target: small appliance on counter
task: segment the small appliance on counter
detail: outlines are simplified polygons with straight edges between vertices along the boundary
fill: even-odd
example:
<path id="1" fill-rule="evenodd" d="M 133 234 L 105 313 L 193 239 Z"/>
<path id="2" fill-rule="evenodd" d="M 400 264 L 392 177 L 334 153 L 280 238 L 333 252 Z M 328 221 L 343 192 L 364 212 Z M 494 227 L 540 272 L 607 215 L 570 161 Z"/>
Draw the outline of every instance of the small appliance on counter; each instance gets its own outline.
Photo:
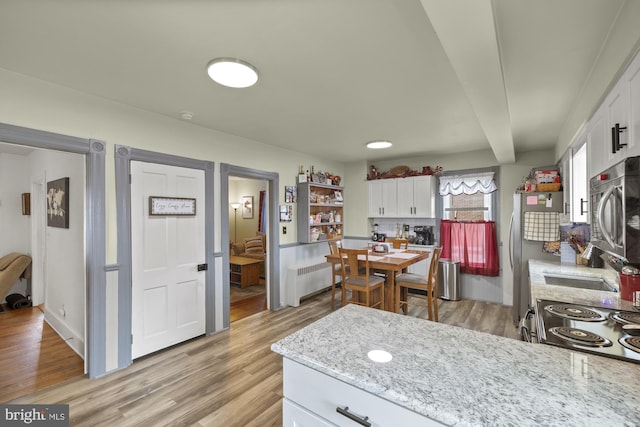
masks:
<path id="1" fill-rule="evenodd" d="M 433 245 L 433 226 L 414 226 L 415 238 L 414 244 L 419 245 Z"/>
<path id="2" fill-rule="evenodd" d="M 380 233 L 374 232 L 372 237 L 372 241 L 377 242 L 384 242 L 386 239 L 386 234 L 384 233 Z"/>

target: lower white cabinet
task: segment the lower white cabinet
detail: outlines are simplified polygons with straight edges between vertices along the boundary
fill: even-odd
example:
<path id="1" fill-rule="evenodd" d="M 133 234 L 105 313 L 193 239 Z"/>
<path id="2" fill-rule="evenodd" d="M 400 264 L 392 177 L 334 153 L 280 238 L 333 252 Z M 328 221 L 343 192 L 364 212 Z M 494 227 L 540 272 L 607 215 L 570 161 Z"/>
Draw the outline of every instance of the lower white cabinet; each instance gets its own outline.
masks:
<path id="1" fill-rule="evenodd" d="M 426 427 L 431 426 L 441 426 L 442 424 L 396 404 L 291 360 L 284 357 L 283 367 L 284 371 L 283 386 L 285 399 L 283 401 L 283 423 L 284 427 L 303 426 L 364 426 L 369 425 L 373 427 L 388 426 L 392 427 L 399 426 L 407 427 L 416 426 Z"/>

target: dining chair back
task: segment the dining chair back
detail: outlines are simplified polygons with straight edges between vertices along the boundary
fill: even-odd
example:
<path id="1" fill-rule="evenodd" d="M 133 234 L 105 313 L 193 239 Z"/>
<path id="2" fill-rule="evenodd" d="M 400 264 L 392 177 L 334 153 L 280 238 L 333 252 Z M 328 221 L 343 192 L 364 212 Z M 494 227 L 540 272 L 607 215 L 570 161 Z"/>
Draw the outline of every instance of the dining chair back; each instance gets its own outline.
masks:
<path id="1" fill-rule="evenodd" d="M 408 241 L 407 239 L 397 238 L 386 238 L 385 241 L 391 243 L 393 249 L 408 249 Z"/>
<path id="2" fill-rule="evenodd" d="M 342 280 L 343 292 L 350 289 L 351 293 L 351 298 L 349 302 L 360 305 L 364 305 L 368 307 L 378 307 L 384 310 L 384 278 L 370 274 L 369 258 L 369 253 L 367 249 L 351 249 L 339 248 L 343 282 Z M 374 301 L 374 291 L 378 290 L 379 298 Z M 347 301 L 343 296 L 342 306 L 346 305 Z M 358 266 L 363 264 L 365 265 L 361 270 Z"/>
<path id="3" fill-rule="evenodd" d="M 335 279 L 339 276 L 342 282 L 344 279 L 342 275 L 342 268 L 341 263 L 333 264 L 332 273 L 331 299 L 331 306 L 333 309 L 335 302 L 335 293 L 337 285 L 337 280 Z M 335 255 L 339 255 L 339 250 L 342 246 L 342 240 L 328 240 L 329 250 L 330 248 L 330 254 Z M 344 299 L 344 289 L 340 283 L 342 291 L 342 299 Z"/>
<path id="4" fill-rule="evenodd" d="M 414 273 L 403 273 L 397 276 L 395 282 L 396 287 L 395 292 L 396 305 L 395 309 L 398 313 L 402 308 L 406 309 L 410 303 L 409 292 L 410 289 L 424 291 L 426 295 L 412 294 L 412 298 L 411 305 L 425 305 L 417 302 L 421 299 L 426 299 L 426 305 L 429 320 L 438 321 L 438 309 L 437 305 L 438 291 L 438 268 L 442 247 L 434 248 L 427 276 Z"/>

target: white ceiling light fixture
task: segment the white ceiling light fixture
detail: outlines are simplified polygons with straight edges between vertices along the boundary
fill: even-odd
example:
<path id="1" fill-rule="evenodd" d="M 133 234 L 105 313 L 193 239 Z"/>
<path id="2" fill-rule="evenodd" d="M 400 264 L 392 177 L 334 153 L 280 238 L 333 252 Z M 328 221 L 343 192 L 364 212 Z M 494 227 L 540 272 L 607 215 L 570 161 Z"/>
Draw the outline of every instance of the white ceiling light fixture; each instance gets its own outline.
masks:
<path id="1" fill-rule="evenodd" d="M 370 149 L 381 149 L 388 148 L 392 146 L 392 142 L 385 140 L 381 140 L 377 141 L 373 141 L 366 143 L 366 147 Z"/>
<path id="2" fill-rule="evenodd" d="M 228 87 L 237 88 L 246 88 L 255 85 L 258 80 L 258 72 L 256 68 L 247 62 L 233 58 L 217 58 L 208 63 L 207 70 L 208 74 L 211 79 L 217 83 Z"/>

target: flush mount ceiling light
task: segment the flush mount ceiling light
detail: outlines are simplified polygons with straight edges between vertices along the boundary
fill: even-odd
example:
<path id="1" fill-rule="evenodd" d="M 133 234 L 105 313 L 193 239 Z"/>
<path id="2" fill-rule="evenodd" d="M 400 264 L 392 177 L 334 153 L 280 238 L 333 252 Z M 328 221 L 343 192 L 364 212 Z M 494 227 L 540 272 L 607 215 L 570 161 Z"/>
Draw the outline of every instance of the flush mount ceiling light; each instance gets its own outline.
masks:
<path id="1" fill-rule="evenodd" d="M 378 141 L 373 141 L 366 143 L 366 147 L 370 149 L 382 149 L 387 148 L 392 146 L 392 142 L 384 140 L 380 140 Z"/>
<path id="2" fill-rule="evenodd" d="M 244 88 L 252 86 L 257 82 L 258 78 L 257 69 L 250 64 L 239 59 L 231 58 L 218 58 L 213 60 L 208 64 L 207 69 L 209 77 L 217 83 L 228 87 L 237 88 Z"/>

